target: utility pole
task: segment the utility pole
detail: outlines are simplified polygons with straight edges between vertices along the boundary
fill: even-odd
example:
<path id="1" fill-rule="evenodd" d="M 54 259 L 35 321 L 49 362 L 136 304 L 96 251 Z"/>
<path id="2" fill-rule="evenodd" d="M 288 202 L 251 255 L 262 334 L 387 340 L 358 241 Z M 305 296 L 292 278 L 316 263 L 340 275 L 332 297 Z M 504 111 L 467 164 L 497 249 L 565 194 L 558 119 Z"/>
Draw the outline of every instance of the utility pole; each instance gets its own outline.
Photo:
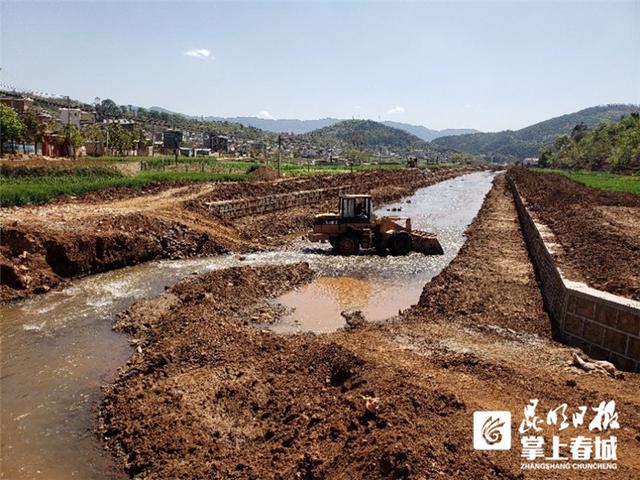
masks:
<path id="1" fill-rule="evenodd" d="M 67 103 L 67 135 L 68 151 L 69 155 L 71 155 L 72 149 L 71 140 L 70 119 L 70 97 L 66 95 Z"/>
<path id="2" fill-rule="evenodd" d="M 282 136 L 278 134 L 278 141 L 277 162 L 277 173 L 279 179 L 281 175 L 281 154 L 282 140 Z"/>

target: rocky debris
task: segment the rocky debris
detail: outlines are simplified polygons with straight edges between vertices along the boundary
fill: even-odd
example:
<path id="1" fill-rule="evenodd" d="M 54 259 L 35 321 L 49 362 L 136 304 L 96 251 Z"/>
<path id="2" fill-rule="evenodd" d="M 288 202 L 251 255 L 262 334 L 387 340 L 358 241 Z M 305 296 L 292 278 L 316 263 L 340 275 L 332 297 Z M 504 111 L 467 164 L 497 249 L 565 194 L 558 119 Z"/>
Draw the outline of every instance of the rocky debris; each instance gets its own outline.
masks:
<path id="1" fill-rule="evenodd" d="M 360 310 L 347 310 L 341 312 L 341 316 L 345 319 L 346 324 L 345 329 L 348 330 L 355 330 L 367 324 L 366 319 L 363 314 Z"/>
<path id="2" fill-rule="evenodd" d="M 594 372 L 606 374 L 617 378 L 620 374 L 611 362 L 600 360 L 593 360 L 586 358 L 583 353 L 582 355 L 577 352 L 574 352 L 570 365 L 577 367 L 587 372 Z"/>

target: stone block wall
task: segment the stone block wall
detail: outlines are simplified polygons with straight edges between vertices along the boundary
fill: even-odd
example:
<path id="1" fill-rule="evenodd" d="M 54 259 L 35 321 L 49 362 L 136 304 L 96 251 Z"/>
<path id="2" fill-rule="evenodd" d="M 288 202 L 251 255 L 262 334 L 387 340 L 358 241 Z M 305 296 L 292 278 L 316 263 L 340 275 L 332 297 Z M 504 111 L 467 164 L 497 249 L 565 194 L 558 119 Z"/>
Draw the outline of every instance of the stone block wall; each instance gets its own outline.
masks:
<path id="1" fill-rule="evenodd" d="M 222 218 L 229 219 L 234 219 L 249 215 L 261 214 L 304 205 L 316 203 L 329 199 L 336 199 L 340 194 L 348 193 L 353 189 L 352 185 L 341 186 L 279 194 L 267 196 L 242 199 L 237 199 L 205 203 L 205 205 L 211 213 Z"/>
<path id="2" fill-rule="evenodd" d="M 551 252 L 553 247 L 546 227 L 535 222 L 523 201 L 513 180 L 509 178 L 508 182 L 512 191 L 521 226 L 528 250 L 541 285 L 545 305 L 553 323 L 554 336 L 565 343 L 580 348 L 593 358 L 609 360 L 621 369 L 640 372 L 640 303 L 629 299 L 591 288 L 583 284 L 565 279 L 558 268 Z"/>

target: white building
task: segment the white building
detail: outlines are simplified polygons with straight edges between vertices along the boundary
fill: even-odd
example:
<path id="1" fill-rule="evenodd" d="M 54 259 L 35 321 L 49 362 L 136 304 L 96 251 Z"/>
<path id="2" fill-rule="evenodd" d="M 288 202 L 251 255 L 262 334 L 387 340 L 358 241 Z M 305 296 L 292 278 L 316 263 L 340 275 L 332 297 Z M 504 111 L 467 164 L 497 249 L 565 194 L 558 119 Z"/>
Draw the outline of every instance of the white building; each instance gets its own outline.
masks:
<path id="1" fill-rule="evenodd" d="M 59 121 L 64 125 L 70 125 L 80 128 L 81 120 L 81 110 L 77 108 L 60 108 L 59 113 Z"/>

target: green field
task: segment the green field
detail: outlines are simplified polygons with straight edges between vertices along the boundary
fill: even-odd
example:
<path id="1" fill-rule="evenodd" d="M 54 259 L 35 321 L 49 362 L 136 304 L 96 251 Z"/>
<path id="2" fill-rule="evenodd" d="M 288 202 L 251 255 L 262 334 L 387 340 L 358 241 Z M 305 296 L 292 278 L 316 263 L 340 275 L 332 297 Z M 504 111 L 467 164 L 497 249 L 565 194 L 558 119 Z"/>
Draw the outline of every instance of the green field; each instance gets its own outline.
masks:
<path id="1" fill-rule="evenodd" d="M 633 193 L 640 196 L 640 176 L 630 175 L 619 175 L 606 172 L 586 171 L 572 171 L 552 169 L 535 169 L 538 171 L 549 173 L 554 173 L 561 174 L 577 182 L 596 189 L 608 190 Z"/>
<path id="2" fill-rule="evenodd" d="M 141 188 L 156 183 L 202 182 L 211 181 L 239 181 L 248 180 L 248 176 L 244 174 L 233 174 L 190 172 L 170 172 L 146 171 L 133 176 L 127 176 L 120 174 L 61 175 L 12 177 L 0 176 L 0 205 L 4 207 L 18 205 L 47 203 L 62 195 L 79 195 L 104 189 L 118 187 Z"/>
<path id="3" fill-rule="evenodd" d="M 103 158 L 86 158 L 56 162 L 44 162 L 40 161 L 15 163 L 3 163 L 0 172 L 0 205 L 4 207 L 31 204 L 44 204 L 64 195 L 76 196 L 109 188 L 127 187 L 132 188 L 140 188 L 156 183 L 176 183 L 222 181 L 244 181 L 252 179 L 248 169 L 259 164 L 254 161 L 229 160 L 206 157 L 178 157 L 177 161 L 172 157 L 134 158 L 136 157 L 105 157 Z M 366 164 L 350 166 L 342 165 L 312 165 L 302 161 L 282 163 L 281 168 L 283 176 L 291 177 L 313 175 L 330 175 L 384 169 L 394 170 L 404 168 L 404 164 L 396 163 Z M 446 168 L 453 165 L 421 165 L 420 168 Z M 268 165 L 274 168 L 276 163 L 272 160 Z"/>

